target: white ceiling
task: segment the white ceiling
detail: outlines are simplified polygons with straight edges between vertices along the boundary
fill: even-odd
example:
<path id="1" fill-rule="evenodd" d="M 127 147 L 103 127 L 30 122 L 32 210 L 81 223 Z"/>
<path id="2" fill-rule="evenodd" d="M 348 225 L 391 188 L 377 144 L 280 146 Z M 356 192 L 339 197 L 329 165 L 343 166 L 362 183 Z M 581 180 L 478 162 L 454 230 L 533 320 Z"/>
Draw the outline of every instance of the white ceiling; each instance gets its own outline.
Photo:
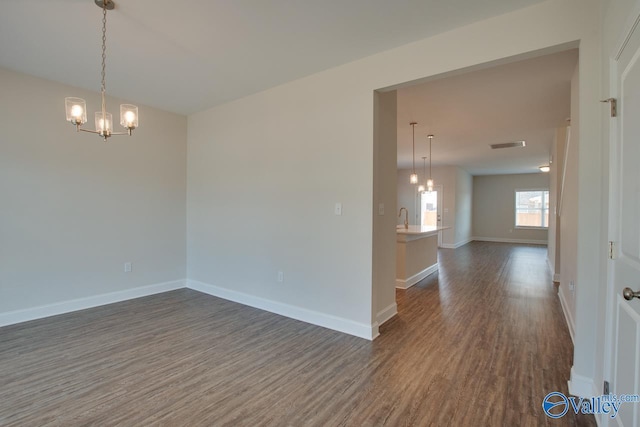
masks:
<path id="1" fill-rule="evenodd" d="M 578 54 L 577 48 L 566 51 L 439 79 L 398 90 L 398 168 L 412 168 L 412 132 L 410 122 L 418 122 L 416 129 L 416 170 L 422 174 L 422 156 L 428 156 L 428 145 L 426 135 L 430 133 L 435 135 L 432 146 L 432 165 L 457 165 L 475 175 L 539 172 L 538 166 L 548 164 L 550 149 L 556 128 L 567 124 L 566 120 L 570 115 L 571 78 L 577 64 Z M 526 140 L 526 147 L 495 150 L 490 149 L 489 144 L 512 142 L 518 140 Z"/>
<path id="2" fill-rule="evenodd" d="M 542 0 L 208 0 L 175 1 L 163 0 L 116 0 L 116 9 L 108 13 L 107 92 L 117 97 L 179 113 L 188 114 L 344 63 L 480 20 L 534 4 Z M 99 90 L 101 26 L 101 10 L 90 0 L 3 0 L 0 16 L 0 66 L 87 89 Z"/>

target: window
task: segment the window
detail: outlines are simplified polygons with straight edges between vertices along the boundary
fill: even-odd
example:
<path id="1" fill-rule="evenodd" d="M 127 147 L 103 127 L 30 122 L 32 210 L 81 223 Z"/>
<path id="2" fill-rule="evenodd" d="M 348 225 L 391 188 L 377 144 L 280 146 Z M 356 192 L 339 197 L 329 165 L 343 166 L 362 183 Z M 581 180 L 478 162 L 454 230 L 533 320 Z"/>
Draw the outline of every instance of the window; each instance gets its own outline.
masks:
<path id="1" fill-rule="evenodd" d="M 547 228 L 549 221 L 549 190 L 516 190 L 515 195 L 515 226 L 525 228 Z"/>

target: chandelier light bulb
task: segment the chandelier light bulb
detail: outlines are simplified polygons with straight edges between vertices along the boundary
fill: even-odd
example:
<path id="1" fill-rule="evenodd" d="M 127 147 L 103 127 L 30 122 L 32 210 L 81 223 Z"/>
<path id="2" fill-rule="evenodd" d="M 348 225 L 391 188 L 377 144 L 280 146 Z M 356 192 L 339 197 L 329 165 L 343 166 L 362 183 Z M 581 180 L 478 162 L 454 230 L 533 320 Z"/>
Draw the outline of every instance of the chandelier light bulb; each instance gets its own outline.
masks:
<path id="1" fill-rule="evenodd" d="M 410 183 L 413 184 L 417 184 L 418 182 L 418 175 L 416 173 L 412 173 L 410 176 Z"/>
<path id="2" fill-rule="evenodd" d="M 433 188 L 434 184 L 433 180 L 432 179 L 428 179 L 427 182 L 427 187 L 429 188 Z"/>
<path id="3" fill-rule="evenodd" d="M 79 98 L 71 97 L 67 97 L 65 100 L 66 120 L 76 126 L 79 126 L 87 122 L 86 111 L 86 103 L 83 99 Z"/>
<path id="4" fill-rule="evenodd" d="M 418 186 L 418 192 L 420 192 L 420 193 L 425 191 L 425 189 L 424 184 L 423 186 L 422 184 Z"/>
<path id="5" fill-rule="evenodd" d="M 120 104 L 120 124 L 124 127 L 130 131 L 138 126 L 138 109 L 135 105 L 127 104 Z"/>
<path id="6" fill-rule="evenodd" d="M 82 106 L 77 104 L 76 104 L 72 106 L 71 113 L 72 117 L 78 120 L 82 117 L 84 110 Z"/>
<path id="7" fill-rule="evenodd" d="M 112 126 L 113 122 L 111 113 L 105 113 L 103 117 L 103 112 L 95 112 L 95 119 L 96 133 L 97 133 L 104 138 L 111 135 L 113 130 Z"/>

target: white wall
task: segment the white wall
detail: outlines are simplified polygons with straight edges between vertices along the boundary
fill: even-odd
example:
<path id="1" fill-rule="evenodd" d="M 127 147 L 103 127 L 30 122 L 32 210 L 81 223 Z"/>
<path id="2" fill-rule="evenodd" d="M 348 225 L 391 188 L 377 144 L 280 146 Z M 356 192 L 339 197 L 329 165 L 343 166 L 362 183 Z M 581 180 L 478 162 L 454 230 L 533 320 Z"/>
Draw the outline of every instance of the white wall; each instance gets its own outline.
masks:
<path id="1" fill-rule="evenodd" d="M 132 137 L 113 137 L 106 143 L 96 135 L 75 132 L 74 127 L 65 121 L 64 96 L 77 96 L 85 98 L 92 117 L 100 102 L 99 94 L 0 69 L 0 201 L 0 314 L 38 307 L 171 281 L 184 280 L 186 272 L 185 252 L 186 224 L 186 117 L 140 105 L 140 127 Z M 107 98 L 107 108 L 117 117 L 121 101 Z M 133 262 L 133 272 L 123 273 L 124 262 Z"/>
<path id="2" fill-rule="evenodd" d="M 571 125 L 567 129 L 569 136 L 562 158 L 563 162 L 564 188 L 559 196 L 558 206 L 560 238 L 560 279 L 559 296 L 562 302 L 571 335 L 575 338 L 576 320 L 576 292 L 579 285 L 578 278 L 578 235 L 579 205 L 578 193 L 580 184 L 579 177 L 580 118 L 579 109 L 579 100 L 577 95 L 579 86 L 579 70 L 577 66 L 571 81 Z M 559 182 L 562 186 L 562 177 Z"/>
<path id="3" fill-rule="evenodd" d="M 455 233 L 455 247 L 462 245 L 472 240 L 472 214 L 473 192 L 473 176 L 465 170 L 460 168 L 456 168 L 456 190 L 455 194 L 456 200 Z"/>
<path id="4" fill-rule="evenodd" d="M 549 175 L 545 173 L 530 174 L 498 175 L 477 176 L 473 177 L 473 234 L 475 240 L 514 242 L 547 244 L 547 230 L 515 228 L 515 191 L 531 189 L 549 189 Z"/>
<path id="5" fill-rule="evenodd" d="M 550 164 L 549 178 L 550 198 L 549 232 L 548 235 L 548 258 L 551 269 L 554 276 L 553 281 L 560 281 L 561 257 L 561 246 L 560 223 L 558 213 L 558 204 L 563 177 L 564 160 L 566 139 L 567 135 L 567 127 L 561 127 L 556 129 L 554 140 L 551 147 L 550 153 L 553 160 Z"/>
<path id="6" fill-rule="evenodd" d="M 591 149 L 599 147 L 597 88 L 599 77 L 598 0 L 550 0 L 531 7 L 496 17 L 356 61 L 190 116 L 188 142 L 188 274 L 190 278 L 218 286 L 223 289 L 342 320 L 361 329 L 371 325 L 373 257 L 372 245 L 374 90 L 419 80 L 425 77 L 538 51 L 545 54 L 558 45 L 573 46 L 580 41 L 580 67 L 592 70 L 580 79 L 581 104 L 596 106 L 580 111 L 586 118 L 580 122 L 587 127 L 584 160 L 590 175 L 599 176 L 600 162 Z M 600 217 L 588 216 L 580 225 L 582 231 L 599 231 Z M 585 236 L 579 245 L 589 252 L 598 247 L 596 237 Z M 343 202 L 343 216 L 334 216 L 334 202 Z M 285 283 L 276 283 L 277 270 L 285 271 Z M 582 262 L 587 272 L 592 264 L 586 257 Z"/>
<path id="7" fill-rule="evenodd" d="M 397 306 L 395 300 L 396 263 L 396 201 L 397 185 L 396 181 L 397 125 L 397 97 L 396 90 L 384 93 L 375 93 L 374 105 L 375 117 L 374 144 L 374 201 L 372 209 L 373 215 L 373 289 L 372 324 L 381 324 L 397 313 Z"/>

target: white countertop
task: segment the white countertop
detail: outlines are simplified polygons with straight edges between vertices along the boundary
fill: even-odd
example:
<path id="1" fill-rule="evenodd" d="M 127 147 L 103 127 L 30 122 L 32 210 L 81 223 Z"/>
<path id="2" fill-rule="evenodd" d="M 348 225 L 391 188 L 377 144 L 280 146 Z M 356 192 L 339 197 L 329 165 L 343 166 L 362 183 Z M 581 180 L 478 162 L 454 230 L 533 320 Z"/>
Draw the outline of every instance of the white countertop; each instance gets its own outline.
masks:
<path id="1" fill-rule="evenodd" d="M 439 234 L 437 233 L 443 230 L 451 228 L 449 227 L 423 226 L 415 225 L 409 225 L 409 229 L 405 229 L 403 225 L 398 225 L 396 228 L 397 235 L 398 237 L 398 241 L 406 241 L 433 236 Z"/>

